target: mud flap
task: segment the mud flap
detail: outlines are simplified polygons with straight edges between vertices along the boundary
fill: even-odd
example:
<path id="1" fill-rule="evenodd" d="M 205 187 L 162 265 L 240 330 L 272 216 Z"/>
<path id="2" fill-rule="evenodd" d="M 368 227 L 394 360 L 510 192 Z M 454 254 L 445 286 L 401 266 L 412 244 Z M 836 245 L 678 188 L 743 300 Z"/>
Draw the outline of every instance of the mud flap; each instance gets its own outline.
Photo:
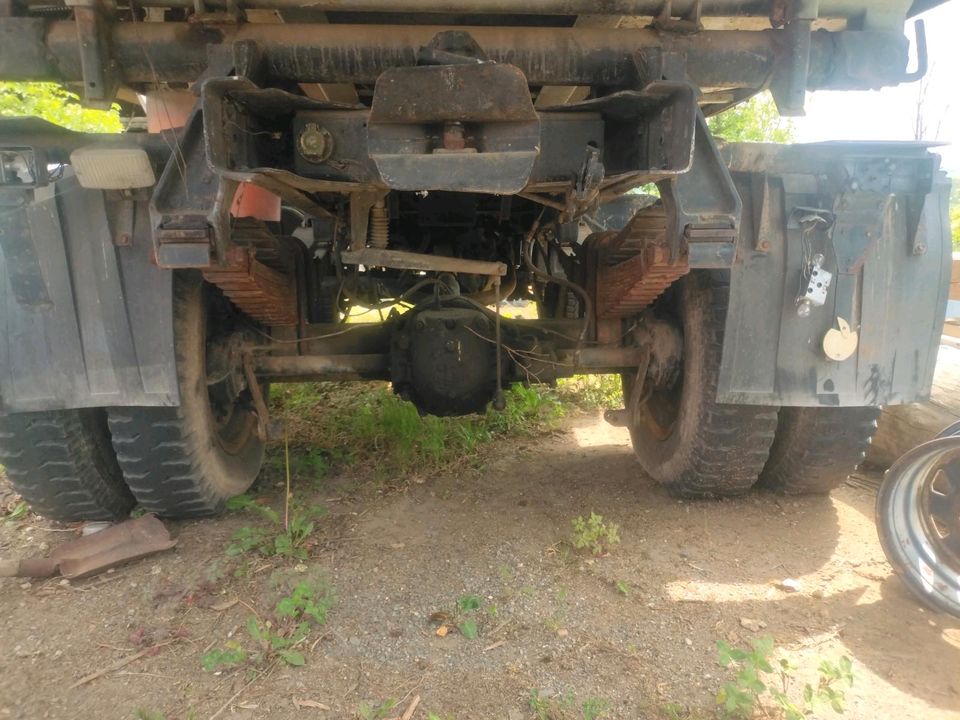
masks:
<path id="1" fill-rule="evenodd" d="M 0 194 L 0 333 L 0 413 L 124 405 L 175 405 L 179 403 L 172 332 L 172 274 L 151 264 L 150 220 L 146 201 L 124 200 L 83 188 L 70 176 L 53 185 L 30 191 L 4 189 Z"/>
<path id="2" fill-rule="evenodd" d="M 826 143 L 806 146 L 730 145 L 724 151 L 744 204 L 736 261 L 731 271 L 731 293 L 718 393 L 721 402 L 794 406 L 851 406 L 911 403 L 929 397 L 945 312 L 951 268 L 951 245 L 947 208 L 950 185 L 938 170 L 939 158 L 917 143 Z"/>

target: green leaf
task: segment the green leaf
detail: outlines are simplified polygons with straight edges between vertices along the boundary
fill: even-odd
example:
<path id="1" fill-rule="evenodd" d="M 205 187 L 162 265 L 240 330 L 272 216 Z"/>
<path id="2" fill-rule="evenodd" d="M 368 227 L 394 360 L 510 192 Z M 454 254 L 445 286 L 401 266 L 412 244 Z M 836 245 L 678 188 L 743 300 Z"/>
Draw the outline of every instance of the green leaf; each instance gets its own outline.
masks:
<path id="1" fill-rule="evenodd" d="M 305 657 L 302 652 L 291 650 L 283 650 L 278 653 L 280 657 L 286 664 L 297 667 L 305 665 Z"/>
<path id="2" fill-rule="evenodd" d="M 458 610 L 461 612 L 467 612 L 479 609 L 482 604 L 482 599 L 477 595 L 471 594 L 459 597 L 456 602 Z"/>
<path id="3" fill-rule="evenodd" d="M 477 623 L 472 619 L 467 619 L 458 625 L 458 629 L 464 637 L 470 640 L 476 639 L 478 634 Z"/>
<path id="4" fill-rule="evenodd" d="M 248 618 L 246 626 L 248 632 L 253 639 L 261 643 L 267 639 L 264 630 L 263 630 L 255 617 L 252 616 Z"/>

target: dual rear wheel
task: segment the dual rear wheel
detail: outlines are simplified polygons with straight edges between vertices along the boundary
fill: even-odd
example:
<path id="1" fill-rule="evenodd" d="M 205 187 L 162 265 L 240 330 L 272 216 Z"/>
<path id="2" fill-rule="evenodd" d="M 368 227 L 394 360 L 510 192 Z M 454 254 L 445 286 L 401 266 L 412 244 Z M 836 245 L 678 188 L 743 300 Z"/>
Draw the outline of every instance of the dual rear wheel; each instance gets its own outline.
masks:
<path id="1" fill-rule="evenodd" d="M 861 461 L 875 429 L 880 408 L 802 408 L 723 404 L 716 401 L 729 287 L 725 273 L 694 272 L 675 284 L 654 308 L 661 321 L 672 325 L 682 338 L 682 358 L 677 369 L 663 375 L 658 384 L 645 383 L 640 398 L 633 398 L 635 379 L 624 376 L 624 395 L 628 409 L 628 423 L 636 456 L 646 473 L 680 497 L 717 497 L 741 495 L 756 486 L 788 494 L 827 493 L 842 483 Z"/>
<path id="2" fill-rule="evenodd" d="M 179 407 L 126 407 L 17 414 L 0 418 L 0 460 L 13 486 L 39 514 L 61 521 L 116 519 L 128 515 L 135 504 L 162 517 L 179 518 L 201 517 L 221 513 L 228 498 L 243 492 L 254 482 L 263 461 L 264 443 L 257 434 L 258 420 L 242 370 L 234 360 L 224 361 L 223 348 L 242 327 L 242 321 L 224 297 L 196 273 L 185 272 L 174 275 L 174 327 L 180 403 Z"/>

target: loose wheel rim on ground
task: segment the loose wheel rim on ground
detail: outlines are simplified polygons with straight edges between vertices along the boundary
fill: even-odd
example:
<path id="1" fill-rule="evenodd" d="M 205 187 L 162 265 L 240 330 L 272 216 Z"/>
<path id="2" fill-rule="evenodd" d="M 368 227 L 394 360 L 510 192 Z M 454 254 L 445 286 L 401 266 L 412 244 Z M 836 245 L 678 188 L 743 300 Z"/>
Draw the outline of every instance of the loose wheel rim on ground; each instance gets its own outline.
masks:
<path id="1" fill-rule="evenodd" d="M 877 521 L 881 542 L 890 561 L 909 587 L 926 603 L 938 609 L 960 616 L 960 438 L 944 437 L 921 445 L 905 454 L 888 470 L 877 500 Z"/>

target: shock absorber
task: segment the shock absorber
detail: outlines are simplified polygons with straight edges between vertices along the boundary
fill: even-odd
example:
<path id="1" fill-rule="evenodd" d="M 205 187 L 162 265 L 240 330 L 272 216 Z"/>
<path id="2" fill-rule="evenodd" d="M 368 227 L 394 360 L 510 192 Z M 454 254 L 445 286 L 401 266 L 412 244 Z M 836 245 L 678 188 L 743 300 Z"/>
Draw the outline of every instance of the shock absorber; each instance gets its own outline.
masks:
<path id="1" fill-rule="evenodd" d="M 389 243 L 389 212 L 383 199 L 376 202 L 370 209 L 369 228 L 368 234 L 369 240 L 369 246 L 373 248 L 386 249 Z"/>

